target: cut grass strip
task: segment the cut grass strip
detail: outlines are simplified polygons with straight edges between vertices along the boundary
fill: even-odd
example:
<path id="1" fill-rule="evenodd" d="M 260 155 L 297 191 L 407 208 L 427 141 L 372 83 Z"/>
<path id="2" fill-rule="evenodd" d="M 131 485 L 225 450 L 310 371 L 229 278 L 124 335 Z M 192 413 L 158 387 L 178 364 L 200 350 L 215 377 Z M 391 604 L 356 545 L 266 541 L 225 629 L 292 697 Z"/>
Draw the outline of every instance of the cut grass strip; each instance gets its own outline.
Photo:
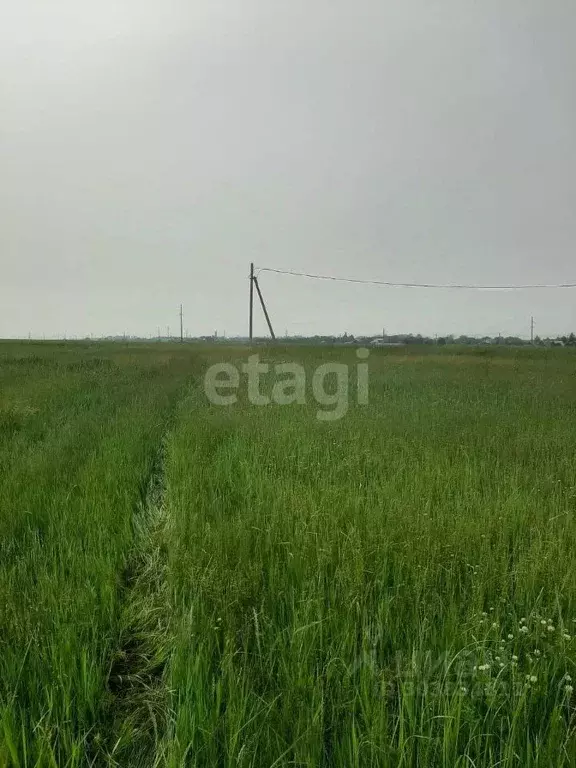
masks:
<path id="1" fill-rule="evenodd" d="M 134 549 L 126 570 L 121 598 L 122 602 L 120 641 L 119 649 L 113 659 L 108 681 L 110 717 L 110 727 L 100 758 L 108 765 L 127 766 L 131 765 L 150 766 L 155 765 L 161 741 L 166 731 L 169 708 L 169 698 L 165 680 L 165 669 L 173 648 L 166 571 L 166 552 L 167 528 L 170 523 L 164 503 L 164 486 L 163 465 L 166 437 L 151 473 L 145 498 L 135 517 Z"/>

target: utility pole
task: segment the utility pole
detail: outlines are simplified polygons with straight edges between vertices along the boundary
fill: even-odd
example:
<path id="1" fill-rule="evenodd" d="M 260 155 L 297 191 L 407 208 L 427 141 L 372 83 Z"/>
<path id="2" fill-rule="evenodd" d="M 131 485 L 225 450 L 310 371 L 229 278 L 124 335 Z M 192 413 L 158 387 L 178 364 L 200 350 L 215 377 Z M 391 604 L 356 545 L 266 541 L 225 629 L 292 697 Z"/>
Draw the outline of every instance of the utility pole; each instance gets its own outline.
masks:
<path id="1" fill-rule="evenodd" d="M 251 263 L 250 268 L 250 277 L 249 300 L 249 338 L 251 342 L 253 338 L 253 302 L 254 276 L 254 265 L 255 264 Z"/>
<path id="2" fill-rule="evenodd" d="M 531 320 L 531 331 L 530 335 L 531 343 L 532 345 L 534 342 L 534 318 L 532 315 Z"/>
<path id="3" fill-rule="evenodd" d="M 250 269 L 249 316 L 249 338 L 251 342 L 253 338 L 253 306 L 254 298 L 253 300 L 254 286 L 255 286 L 272 339 L 276 339 L 268 313 L 258 281 L 257 277 L 254 274 L 254 264 L 251 262 Z"/>
<path id="4" fill-rule="evenodd" d="M 184 305 L 180 304 L 180 340 L 182 344 L 184 340 L 183 323 L 183 306 Z"/>

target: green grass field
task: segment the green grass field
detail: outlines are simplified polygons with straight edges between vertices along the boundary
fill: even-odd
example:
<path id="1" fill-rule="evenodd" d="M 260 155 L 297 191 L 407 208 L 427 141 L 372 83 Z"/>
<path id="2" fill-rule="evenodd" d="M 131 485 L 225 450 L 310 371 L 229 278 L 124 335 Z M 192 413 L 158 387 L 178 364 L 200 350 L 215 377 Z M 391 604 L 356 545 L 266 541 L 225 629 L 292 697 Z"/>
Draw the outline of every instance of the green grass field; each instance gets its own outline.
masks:
<path id="1" fill-rule="evenodd" d="M 369 405 L 350 402 L 346 416 L 336 421 L 317 420 L 318 405 L 308 390 L 306 404 L 255 406 L 249 402 L 242 382 L 237 405 L 213 406 L 205 396 L 204 375 L 210 363 L 247 361 L 248 348 L 158 344 L 48 344 L 0 343 L 0 766 L 19 768 L 234 766 L 249 768 L 356 766 L 533 767 L 576 766 L 576 526 L 576 355 L 569 350 L 421 348 L 373 350 L 369 359 Z M 297 361 L 310 372 L 330 360 L 357 365 L 354 348 L 263 347 L 251 351 L 270 361 Z"/>

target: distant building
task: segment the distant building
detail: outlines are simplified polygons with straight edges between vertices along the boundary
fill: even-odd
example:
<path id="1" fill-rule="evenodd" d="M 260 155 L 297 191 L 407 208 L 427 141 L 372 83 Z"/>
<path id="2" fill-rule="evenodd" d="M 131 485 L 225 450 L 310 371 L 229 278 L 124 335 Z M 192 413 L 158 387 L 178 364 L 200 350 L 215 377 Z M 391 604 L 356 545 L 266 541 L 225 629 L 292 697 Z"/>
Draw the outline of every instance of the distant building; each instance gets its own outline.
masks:
<path id="1" fill-rule="evenodd" d="M 371 346 L 390 347 L 394 347 L 403 346 L 402 342 L 394 342 L 388 341 L 383 338 L 375 338 L 370 341 Z"/>

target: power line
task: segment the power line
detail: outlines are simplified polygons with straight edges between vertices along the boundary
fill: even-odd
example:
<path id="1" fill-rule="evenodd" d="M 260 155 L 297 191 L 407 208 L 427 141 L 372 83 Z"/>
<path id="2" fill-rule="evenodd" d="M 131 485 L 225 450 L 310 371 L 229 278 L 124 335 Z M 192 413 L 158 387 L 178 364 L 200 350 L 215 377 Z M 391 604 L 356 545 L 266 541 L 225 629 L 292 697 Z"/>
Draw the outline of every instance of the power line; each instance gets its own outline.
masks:
<path id="1" fill-rule="evenodd" d="M 391 287 L 445 289 L 484 290 L 509 290 L 542 289 L 576 288 L 576 283 L 542 284 L 491 285 L 467 284 L 444 284 L 422 283 L 394 282 L 375 280 L 348 278 L 315 274 L 264 267 L 257 267 L 258 273 L 265 272 L 302 277 L 312 279 L 361 284 L 379 285 Z"/>

